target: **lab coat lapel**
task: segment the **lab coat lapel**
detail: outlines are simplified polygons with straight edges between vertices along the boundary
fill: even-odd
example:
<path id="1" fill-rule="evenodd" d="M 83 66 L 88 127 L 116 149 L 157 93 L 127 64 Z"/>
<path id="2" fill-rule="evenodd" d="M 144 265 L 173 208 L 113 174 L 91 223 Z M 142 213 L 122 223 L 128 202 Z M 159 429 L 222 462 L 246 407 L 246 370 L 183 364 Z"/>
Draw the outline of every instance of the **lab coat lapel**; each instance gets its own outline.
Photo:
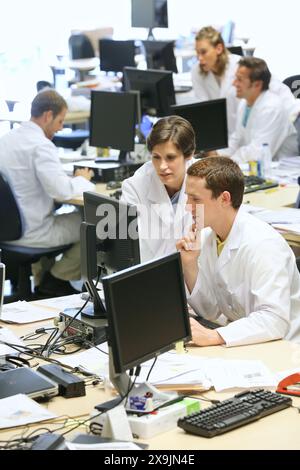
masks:
<path id="1" fill-rule="evenodd" d="M 157 175 L 153 174 L 148 195 L 148 199 L 151 204 L 152 209 L 164 225 L 170 226 L 173 220 L 173 215 L 172 213 L 173 209 L 172 204 L 169 197 L 164 185 L 162 185 Z"/>
<path id="2" fill-rule="evenodd" d="M 240 229 L 241 219 L 243 216 L 240 210 L 236 218 L 230 233 L 226 242 L 223 250 L 218 260 L 219 268 L 220 272 L 226 266 L 231 259 L 233 252 L 237 250 L 240 246 L 242 234 Z"/>

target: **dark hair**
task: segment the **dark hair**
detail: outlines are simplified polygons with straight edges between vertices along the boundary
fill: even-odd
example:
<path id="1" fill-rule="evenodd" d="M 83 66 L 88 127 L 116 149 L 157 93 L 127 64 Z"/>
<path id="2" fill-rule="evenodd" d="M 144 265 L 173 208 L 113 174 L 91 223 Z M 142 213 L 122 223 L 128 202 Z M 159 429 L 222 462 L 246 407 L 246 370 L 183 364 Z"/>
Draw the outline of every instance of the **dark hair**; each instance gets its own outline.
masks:
<path id="1" fill-rule="evenodd" d="M 251 82 L 258 81 L 262 81 L 262 90 L 264 91 L 269 89 L 269 85 L 271 80 L 271 73 L 266 63 L 263 59 L 252 57 L 244 57 L 239 62 L 239 67 L 245 67 L 249 69 L 250 73 L 249 78 Z"/>
<path id="2" fill-rule="evenodd" d="M 206 180 L 206 188 L 212 191 L 213 198 L 218 198 L 223 192 L 227 191 L 231 194 L 232 206 L 235 209 L 239 209 L 243 201 L 244 189 L 244 177 L 242 172 L 237 163 L 227 157 L 208 157 L 197 162 L 190 167 L 186 173 L 190 176 L 197 177 Z"/>
<path id="3" fill-rule="evenodd" d="M 152 152 L 155 146 L 170 141 L 181 151 L 185 158 L 192 156 L 194 154 L 196 146 L 195 141 L 195 134 L 192 125 L 185 119 L 179 116 L 171 116 L 160 119 L 153 127 L 152 130 L 147 139 L 147 147 L 150 153 Z"/>
<path id="4" fill-rule="evenodd" d="M 31 117 L 37 118 L 41 116 L 45 112 L 52 111 L 54 118 L 59 114 L 65 109 L 67 109 L 67 104 L 63 97 L 56 92 L 55 90 L 51 89 L 46 89 L 38 93 L 34 99 L 31 106 Z"/>
<path id="5" fill-rule="evenodd" d="M 218 56 L 216 66 L 217 76 L 221 76 L 224 74 L 229 58 L 229 53 L 226 47 L 223 39 L 221 33 L 211 26 L 208 26 L 201 29 L 197 34 L 195 38 L 196 41 L 207 40 L 215 49 L 220 43 L 223 47 L 223 52 Z M 207 75 L 208 72 L 203 71 L 200 66 L 201 73 Z"/>

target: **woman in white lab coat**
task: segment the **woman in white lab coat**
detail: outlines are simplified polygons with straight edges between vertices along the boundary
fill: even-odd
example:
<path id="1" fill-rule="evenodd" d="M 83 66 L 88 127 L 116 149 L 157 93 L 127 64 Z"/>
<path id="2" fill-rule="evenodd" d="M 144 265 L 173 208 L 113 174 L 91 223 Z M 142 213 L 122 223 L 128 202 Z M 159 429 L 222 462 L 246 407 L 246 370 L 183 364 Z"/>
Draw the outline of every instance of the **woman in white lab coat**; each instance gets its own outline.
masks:
<path id="1" fill-rule="evenodd" d="M 212 27 L 205 27 L 200 30 L 196 37 L 196 51 L 199 61 L 192 69 L 192 80 L 195 96 L 201 101 L 205 101 L 223 98 L 227 98 L 227 114 L 229 135 L 233 132 L 235 128 L 237 108 L 239 104 L 233 83 L 238 64 L 241 57 L 230 53 L 226 48 L 221 34 Z"/>
<path id="2" fill-rule="evenodd" d="M 191 222 L 191 216 L 186 211 L 185 181 L 187 168 L 193 163 L 192 159 L 195 149 L 195 137 L 193 129 L 189 122 L 178 116 L 171 116 L 159 120 L 154 126 L 147 140 L 147 146 L 152 157 L 152 161 L 147 162 L 136 172 L 134 176 L 124 181 L 122 187 L 122 201 L 138 206 L 139 220 L 139 233 L 141 258 L 143 262 L 159 257 L 168 255 L 176 251 L 176 243 L 189 229 Z"/>

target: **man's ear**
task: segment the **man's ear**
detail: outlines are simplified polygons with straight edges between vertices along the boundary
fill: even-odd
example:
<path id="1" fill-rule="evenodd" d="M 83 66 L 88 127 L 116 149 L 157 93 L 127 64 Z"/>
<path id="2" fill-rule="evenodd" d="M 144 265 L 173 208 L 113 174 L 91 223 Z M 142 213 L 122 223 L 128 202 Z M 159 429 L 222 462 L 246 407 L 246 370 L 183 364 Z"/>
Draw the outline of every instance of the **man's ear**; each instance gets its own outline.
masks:
<path id="1" fill-rule="evenodd" d="M 226 191 L 225 190 L 222 194 L 222 203 L 227 206 L 227 205 L 231 205 L 232 201 L 232 198 L 230 192 Z"/>
<path id="2" fill-rule="evenodd" d="M 49 111 L 45 111 L 43 114 L 45 124 L 46 123 L 48 123 L 52 121 L 53 119 L 53 113 L 50 109 Z"/>

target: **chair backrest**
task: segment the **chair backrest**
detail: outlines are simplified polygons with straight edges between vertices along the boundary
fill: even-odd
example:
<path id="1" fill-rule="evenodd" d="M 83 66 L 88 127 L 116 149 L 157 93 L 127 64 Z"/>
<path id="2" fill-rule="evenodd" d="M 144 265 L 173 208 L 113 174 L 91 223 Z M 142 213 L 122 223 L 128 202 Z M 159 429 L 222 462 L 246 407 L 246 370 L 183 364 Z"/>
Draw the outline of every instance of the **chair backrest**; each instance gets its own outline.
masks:
<path id="1" fill-rule="evenodd" d="M 289 87 L 295 97 L 300 99 L 300 75 L 296 75 L 288 77 L 282 82 Z"/>
<path id="2" fill-rule="evenodd" d="M 228 51 L 232 53 L 233 54 L 241 56 L 244 56 L 244 54 L 243 50 L 241 46 L 231 46 L 227 47 Z"/>
<path id="3" fill-rule="evenodd" d="M 69 41 L 69 48 L 70 58 L 73 60 L 89 58 L 91 58 L 95 57 L 95 52 L 93 47 L 88 37 L 84 34 L 78 33 L 80 34 L 74 34 L 70 36 Z"/>
<path id="4" fill-rule="evenodd" d="M 23 232 L 22 227 L 22 219 L 20 211 L 14 195 L 8 182 L 5 176 L 0 172 L 0 237 L 0 241 L 13 241 L 21 238 Z"/>

